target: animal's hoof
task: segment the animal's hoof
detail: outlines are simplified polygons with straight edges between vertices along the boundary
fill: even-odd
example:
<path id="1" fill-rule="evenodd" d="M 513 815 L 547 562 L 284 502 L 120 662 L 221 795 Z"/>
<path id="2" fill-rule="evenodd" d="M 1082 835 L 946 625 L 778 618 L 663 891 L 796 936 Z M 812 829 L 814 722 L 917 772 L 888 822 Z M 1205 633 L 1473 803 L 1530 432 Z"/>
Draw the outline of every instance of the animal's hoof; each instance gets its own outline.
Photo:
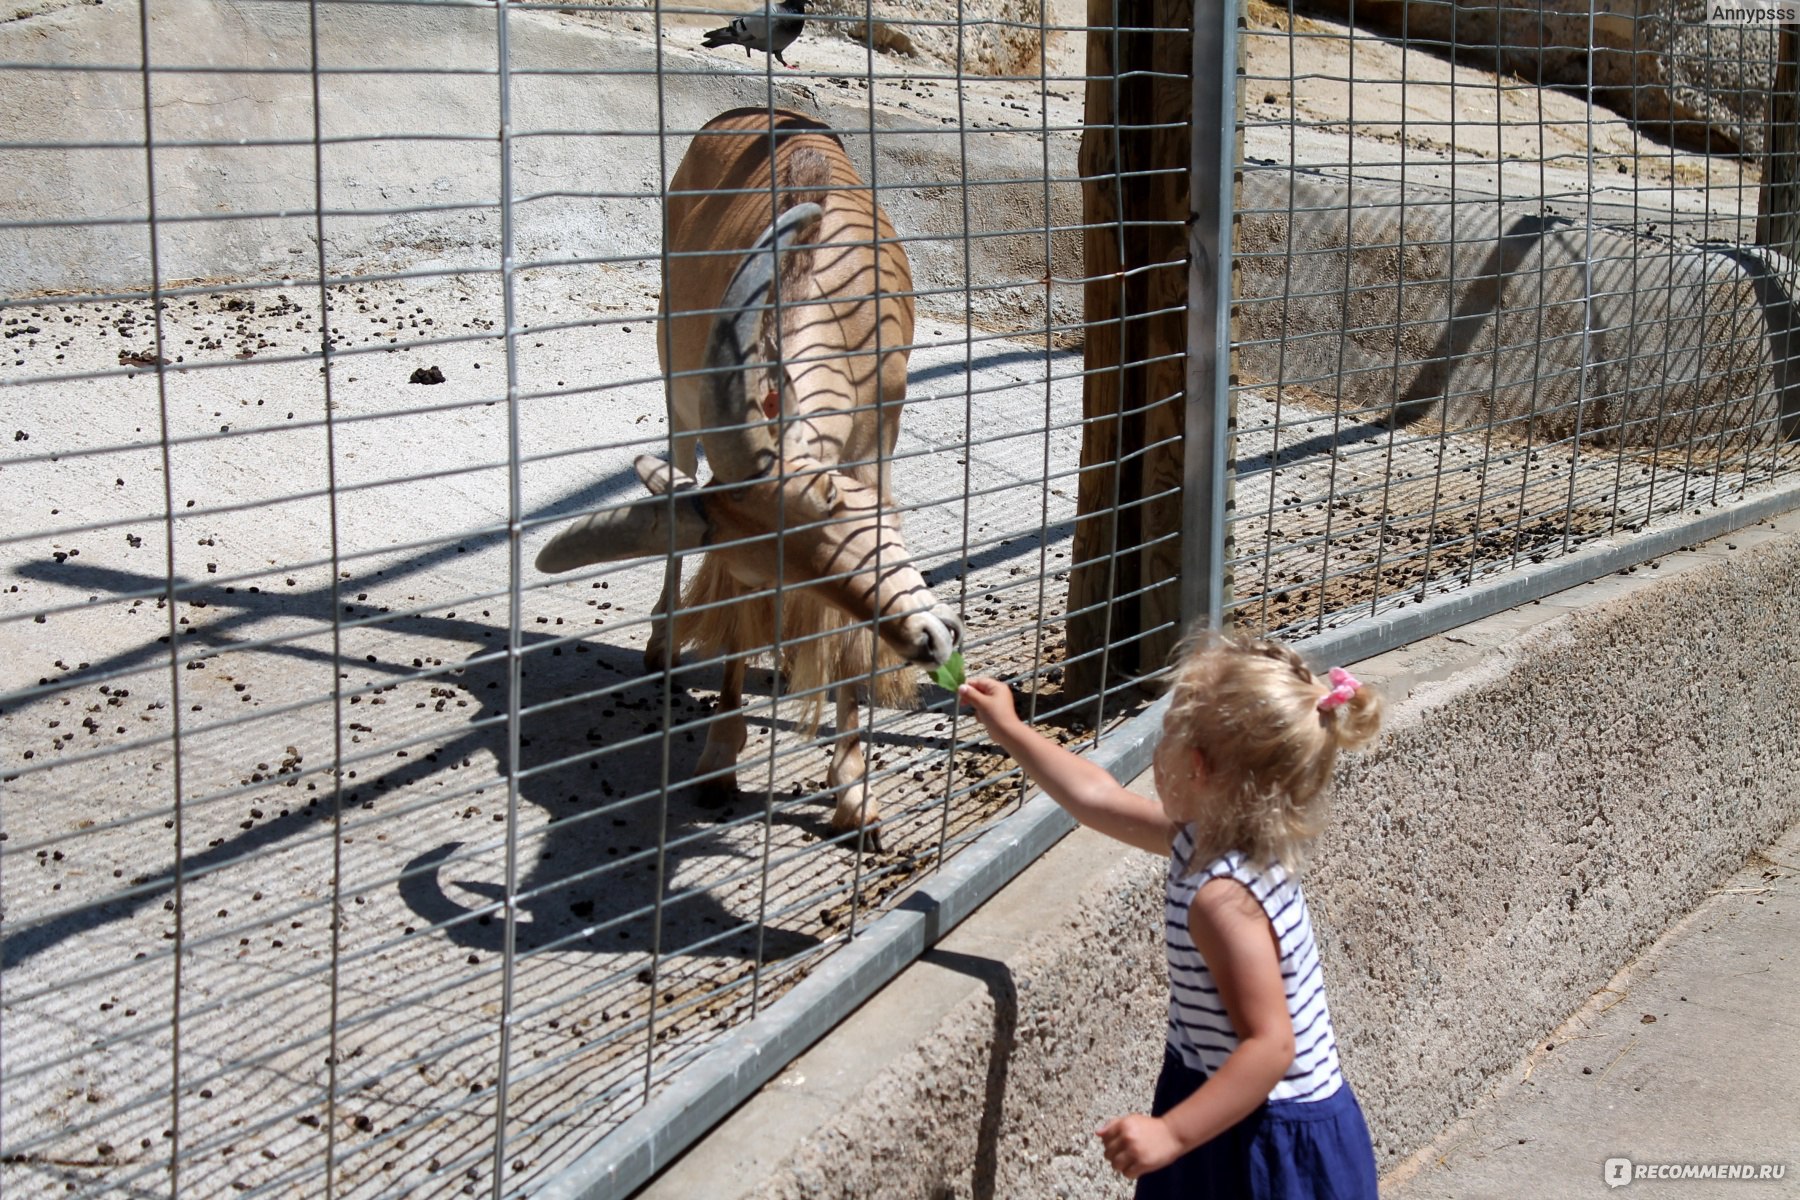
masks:
<path id="1" fill-rule="evenodd" d="M 652 641 L 646 647 L 644 654 L 644 665 L 647 672 L 653 673 L 665 671 L 679 664 L 679 654 L 671 651 L 666 643 L 661 641 Z"/>
<path id="2" fill-rule="evenodd" d="M 704 781 L 695 785 L 697 806 L 709 810 L 724 808 L 738 800 L 738 789 L 734 779 L 726 778 L 717 778 Z"/>
<path id="3" fill-rule="evenodd" d="M 862 846 L 867 852 L 880 853 L 884 850 L 881 833 L 883 827 L 879 816 L 871 812 L 865 820 L 860 820 L 857 812 L 846 813 L 841 810 L 833 814 L 829 827 L 834 834 L 853 834 L 860 828 L 862 832 Z M 853 851 L 857 848 L 855 841 L 845 837 L 844 844 Z"/>

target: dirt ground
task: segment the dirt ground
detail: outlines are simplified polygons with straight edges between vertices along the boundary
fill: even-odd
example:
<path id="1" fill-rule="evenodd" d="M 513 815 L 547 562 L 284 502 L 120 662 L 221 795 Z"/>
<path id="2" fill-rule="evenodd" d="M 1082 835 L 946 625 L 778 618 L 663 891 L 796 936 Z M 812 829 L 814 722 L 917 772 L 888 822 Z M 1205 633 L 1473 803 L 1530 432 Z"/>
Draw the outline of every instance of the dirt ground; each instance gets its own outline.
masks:
<path id="1" fill-rule="evenodd" d="M 182 346 L 175 370 L 145 370 L 156 316 L 145 303 L 33 306 L 15 348 L 14 431 L 3 519 L 9 538 L 0 643 L 4 674 L 8 1186 L 129 1194 L 162 1186 L 168 1129 L 180 1133 L 183 1194 L 297 1194 L 319 1176 L 322 1126 L 334 1131 L 341 1194 L 456 1194 L 492 1152 L 497 1088 L 508 1096 L 509 1156 L 522 1183 L 541 1178 L 744 1015 L 768 1003 L 907 884 L 1020 799 L 1019 780 L 928 685 L 917 708 L 870 715 L 871 784 L 886 814 L 879 851 L 825 829 L 830 729 L 808 738 L 754 672 L 739 804 L 702 810 L 682 788 L 710 722 L 717 666 L 646 676 L 639 661 L 661 568 L 647 564 L 523 582 L 519 692 L 508 682 L 507 409 L 495 397 L 507 363 L 496 294 L 476 281 L 348 285 L 330 297 L 338 348 L 326 429 L 316 363 L 294 351 L 319 328 L 296 294 L 202 293 L 162 313 L 164 347 Z M 897 470 L 911 544 L 942 593 L 962 600 L 974 670 L 1031 678 L 1044 713 L 1056 705 L 1060 633 L 1036 618 L 1061 610 L 1080 368 L 1069 354 L 926 323 Z M 577 323 L 565 293 L 523 312 L 521 475 L 533 548 L 574 512 L 636 492 L 628 462 L 665 441 L 648 319 L 654 292 L 623 272 L 602 290 L 587 279 Z M 164 525 L 158 428 L 168 414 L 174 522 Z M 576 379 L 625 376 L 599 409 Z M 90 374 L 79 409 L 63 405 L 65 373 Z M 969 404 L 986 395 L 988 424 L 971 439 Z M 167 1100 L 180 1028 L 179 1120 Z M 519 899 L 511 929 L 496 902 L 510 881 Z M 1059 735 L 1077 743 L 1081 726 L 1065 713 Z M 444 384 L 406 382 L 435 366 Z M 174 611 L 162 576 L 173 554 Z"/>

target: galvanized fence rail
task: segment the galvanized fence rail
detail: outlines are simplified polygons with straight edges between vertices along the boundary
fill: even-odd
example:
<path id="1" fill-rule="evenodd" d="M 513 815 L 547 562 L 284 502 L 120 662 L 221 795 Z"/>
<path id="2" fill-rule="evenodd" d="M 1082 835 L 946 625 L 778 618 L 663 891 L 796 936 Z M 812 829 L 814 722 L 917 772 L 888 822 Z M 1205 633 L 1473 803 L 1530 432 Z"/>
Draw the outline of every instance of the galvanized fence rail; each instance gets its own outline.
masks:
<path id="1" fill-rule="evenodd" d="M 19 184 L 0 204 L 0 388 L 9 436 L 0 461 L 0 900 L 0 1188 L 72 1195 L 623 1196 L 1068 829 L 933 684 L 911 701 L 854 710 L 879 825 L 832 829 L 837 713 L 814 732 L 777 661 L 819 632 L 786 626 L 745 682 L 747 745 L 735 768 L 699 756 L 717 728 L 724 655 L 692 651 L 672 670 L 645 664 L 663 555 L 545 576 L 531 562 L 557 528 L 645 497 L 631 460 L 678 450 L 663 399 L 664 279 L 705 268 L 670 232 L 663 189 L 709 119 L 730 108 L 802 110 L 835 131 L 912 263 L 909 290 L 842 284 L 839 300 L 915 307 L 908 368 L 905 415 L 859 398 L 905 545 L 934 597 L 959 612 L 970 670 L 1007 678 L 1040 726 L 1128 778 L 1143 769 L 1160 720 L 1142 673 L 1103 669 L 1097 698 L 1067 688 L 1068 665 L 1143 635 L 1120 626 L 1100 646 L 1070 645 L 1065 609 L 1082 490 L 1085 405 L 1087 318 L 1082 238 L 1135 236 L 1084 217 L 1083 185 L 1122 195 L 1142 177 L 1083 180 L 1077 148 L 1095 129 L 1085 42 L 1131 30 L 1193 40 L 1193 88 L 1187 258 L 1142 267 L 1187 282 L 1184 424 L 1182 611 L 1300 639 L 1317 658 L 1347 661 L 1792 506 L 1791 260 L 1751 244 L 1761 159 L 1748 138 L 1780 43 L 1742 29 L 1677 40 L 1667 62 L 1738 72 L 1734 153 L 1695 151 L 1692 113 L 1651 108 L 1649 85 L 1556 91 L 1554 37 L 1523 57 L 1473 29 L 1388 32 L 1257 5 L 1186 29 L 1120 3 L 1108 23 L 1056 7 L 814 8 L 783 64 L 702 38 L 746 10 L 533 4 L 152 0 L 138 7 L 47 4 L 0 29 L 0 164 Z M 797 604 L 795 543 L 768 536 L 765 555 L 788 570 L 777 603 Z M 794 369 L 866 361 L 863 345 L 797 359 Z M 777 505 L 789 538 L 810 524 Z"/>

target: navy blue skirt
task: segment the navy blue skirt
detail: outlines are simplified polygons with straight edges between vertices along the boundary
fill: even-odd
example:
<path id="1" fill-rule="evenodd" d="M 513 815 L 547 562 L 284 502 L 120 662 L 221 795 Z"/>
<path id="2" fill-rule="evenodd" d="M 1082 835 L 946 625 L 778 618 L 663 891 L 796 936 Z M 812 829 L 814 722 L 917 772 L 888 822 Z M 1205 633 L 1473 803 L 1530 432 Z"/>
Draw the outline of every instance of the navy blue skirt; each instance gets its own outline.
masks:
<path id="1" fill-rule="evenodd" d="M 1137 1180 L 1136 1200 L 1378 1200 L 1377 1173 L 1371 1139 L 1362 1113 L 1348 1084 L 1323 1101 L 1268 1100 L 1237 1125 L 1163 1169 Z M 1186 1066 L 1170 1048 L 1157 1083 L 1151 1116 L 1161 1116 L 1194 1093 L 1206 1076 Z"/>

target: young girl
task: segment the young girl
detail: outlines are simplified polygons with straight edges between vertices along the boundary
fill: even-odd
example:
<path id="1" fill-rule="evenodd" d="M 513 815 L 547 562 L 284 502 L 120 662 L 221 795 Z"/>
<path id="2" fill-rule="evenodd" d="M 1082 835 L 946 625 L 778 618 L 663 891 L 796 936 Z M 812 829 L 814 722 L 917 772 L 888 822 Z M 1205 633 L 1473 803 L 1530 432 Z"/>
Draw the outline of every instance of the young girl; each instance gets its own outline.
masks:
<path id="1" fill-rule="evenodd" d="M 1111 1119 L 1098 1132 L 1111 1167 L 1136 1182 L 1138 1200 L 1377 1200 L 1374 1153 L 1360 1108 L 1341 1074 L 1309 915 L 1295 872 L 1321 825 L 1337 751 L 1361 746 L 1374 735 L 1380 720 L 1380 699 L 1339 668 L 1322 681 L 1285 645 L 1207 634 L 1184 645 L 1152 768 L 1159 802 L 1134 794 L 1097 766 L 1046 740 L 1018 719 L 1007 687 L 990 679 L 970 679 L 958 693 L 993 737 L 1045 791 L 1082 823 L 1132 846 L 1170 857 L 1166 912 L 1166 941 L 1171 993 L 1166 1053 L 1150 1113 Z"/>

